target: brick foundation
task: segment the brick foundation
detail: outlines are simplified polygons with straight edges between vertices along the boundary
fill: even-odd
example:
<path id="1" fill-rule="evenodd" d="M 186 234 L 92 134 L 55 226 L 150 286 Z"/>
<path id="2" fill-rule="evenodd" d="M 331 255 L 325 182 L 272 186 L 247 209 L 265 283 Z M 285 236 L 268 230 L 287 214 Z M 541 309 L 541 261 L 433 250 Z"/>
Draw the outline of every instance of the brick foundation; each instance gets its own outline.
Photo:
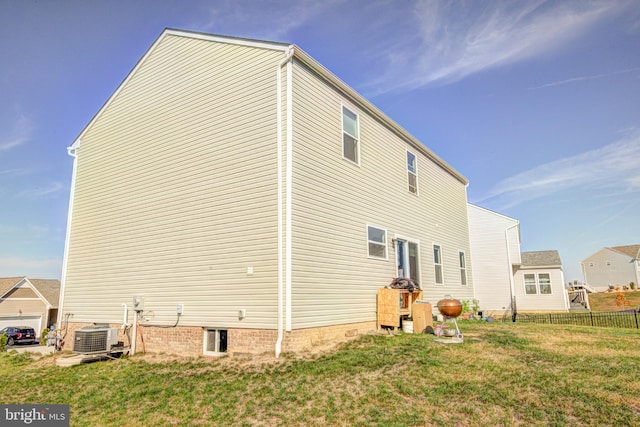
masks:
<path id="1" fill-rule="evenodd" d="M 149 326 L 141 326 L 138 330 L 136 345 L 136 352 L 142 352 L 143 348 L 146 352 L 155 353 L 161 353 L 194 357 L 203 356 L 204 328 L 180 326 L 173 328 L 164 328 Z M 284 332 L 282 347 L 282 352 L 298 353 L 312 351 L 316 348 L 345 341 L 377 329 L 375 321 L 350 324 L 302 329 Z M 277 330 L 255 329 L 228 329 L 228 345 L 227 354 L 231 356 L 250 354 L 274 353 L 277 336 Z M 92 324 L 88 323 L 69 323 L 63 349 L 72 351 L 75 334 L 75 330 Z M 129 341 L 120 325 L 109 325 L 119 329 L 119 340 L 128 345 Z M 140 336 L 140 330 L 142 334 L 143 342 Z"/>

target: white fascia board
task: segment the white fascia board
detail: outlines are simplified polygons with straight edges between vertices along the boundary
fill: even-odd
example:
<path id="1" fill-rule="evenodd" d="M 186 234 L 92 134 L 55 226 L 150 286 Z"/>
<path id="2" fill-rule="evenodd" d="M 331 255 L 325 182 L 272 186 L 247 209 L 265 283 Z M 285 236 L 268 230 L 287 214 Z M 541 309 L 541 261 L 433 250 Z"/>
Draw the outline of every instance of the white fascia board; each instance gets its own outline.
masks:
<path id="1" fill-rule="evenodd" d="M 472 208 L 476 208 L 483 211 L 496 215 L 503 218 L 514 222 L 519 224 L 519 220 L 515 218 L 506 215 L 478 205 L 473 204 L 468 202 L 467 205 Z"/>
<path id="2" fill-rule="evenodd" d="M 2 294 L 0 294 L 0 298 L 4 298 L 7 294 L 17 287 L 26 280 L 26 277 L 24 277 L 20 279 L 10 287 Z"/>
<path id="3" fill-rule="evenodd" d="M 78 148 L 81 140 L 87 131 L 100 116 L 117 96 L 121 90 L 137 72 L 137 71 L 165 37 L 170 36 L 188 37 L 189 38 L 244 46 L 286 52 L 290 45 L 278 43 L 231 37 L 215 35 L 171 29 L 167 28 L 160 35 L 133 68 L 114 92 L 82 131 L 71 146 L 67 149 L 72 150 Z"/>
<path id="4" fill-rule="evenodd" d="M 38 297 L 38 298 L 44 302 L 48 309 L 52 308 L 52 306 L 49 302 L 39 291 L 36 286 L 31 283 L 28 279 L 29 278 L 25 278 L 24 281 L 28 288 L 29 287 Z"/>
<path id="5" fill-rule="evenodd" d="M 382 123 L 398 136 L 437 164 L 459 181 L 466 185 L 469 183 L 468 179 L 461 174 L 398 124 L 380 110 L 364 97 L 336 76 L 325 67 L 297 46 L 296 44 L 294 57 L 299 60 L 332 85 L 344 95 L 373 117 Z"/>
<path id="6" fill-rule="evenodd" d="M 218 35 L 167 28 L 163 33 L 163 35 L 170 35 L 190 38 L 208 41 L 251 47 L 286 52 L 291 45 L 290 44 L 250 39 L 235 37 Z"/>

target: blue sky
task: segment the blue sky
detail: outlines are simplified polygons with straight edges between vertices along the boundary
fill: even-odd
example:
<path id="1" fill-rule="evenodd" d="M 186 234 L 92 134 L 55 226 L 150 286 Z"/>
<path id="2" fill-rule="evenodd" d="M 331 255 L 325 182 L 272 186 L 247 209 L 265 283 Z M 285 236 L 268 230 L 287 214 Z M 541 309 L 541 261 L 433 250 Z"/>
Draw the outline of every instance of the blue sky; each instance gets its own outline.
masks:
<path id="1" fill-rule="evenodd" d="M 579 261 L 602 247 L 640 243 L 640 2 L 635 0 L 575 1 L 305 1 L 187 1 L 56 1 L 0 0 L 0 276 L 60 277 L 63 254 L 72 164 L 66 150 L 165 27 L 295 43 L 366 97 L 469 179 L 468 201 L 521 220 L 522 251 L 557 249 L 563 259 L 566 280 L 581 279 Z"/>

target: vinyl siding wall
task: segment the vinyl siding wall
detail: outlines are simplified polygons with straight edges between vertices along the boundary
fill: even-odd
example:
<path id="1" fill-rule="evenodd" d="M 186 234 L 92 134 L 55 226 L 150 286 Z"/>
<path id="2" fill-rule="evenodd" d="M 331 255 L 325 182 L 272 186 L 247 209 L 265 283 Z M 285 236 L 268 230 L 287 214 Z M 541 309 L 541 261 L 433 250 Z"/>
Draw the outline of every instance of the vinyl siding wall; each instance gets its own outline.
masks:
<path id="1" fill-rule="evenodd" d="M 375 320 L 377 290 L 386 285 L 396 276 L 396 251 L 391 241 L 396 234 L 419 241 L 421 281 L 425 299 L 435 303 L 447 293 L 465 299 L 473 298 L 473 279 L 469 248 L 465 185 L 377 121 L 303 65 L 295 62 L 293 78 L 294 106 L 293 124 L 293 255 L 292 274 L 293 328 L 301 328 Z M 360 116 L 360 166 L 356 165 L 342 157 L 342 104 Z M 367 258 L 367 224 L 387 229 L 387 260 Z M 408 191 L 406 157 L 407 148 L 417 155 L 419 196 Z M 445 286 L 435 284 L 432 243 L 442 245 Z M 459 251 L 466 252 L 468 285 L 461 286 L 458 256 Z"/>
<path id="2" fill-rule="evenodd" d="M 637 283 L 636 269 L 635 264 L 629 256 L 607 248 L 604 248 L 582 261 L 583 269 L 586 281 L 589 285 L 599 287 L 607 287 L 610 285 L 618 285 L 623 286 L 627 285 L 631 282 Z M 593 267 L 590 267 L 589 263 L 593 263 Z M 609 260 L 611 265 L 606 265 Z"/>
<path id="3" fill-rule="evenodd" d="M 561 268 L 542 268 L 519 269 L 514 276 L 515 283 L 516 305 L 518 312 L 527 311 L 567 311 L 569 307 L 567 292 L 564 287 L 564 277 Z M 524 274 L 534 274 L 537 276 L 541 273 L 545 273 L 549 274 L 551 283 L 551 294 L 526 294 L 524 282 Z"/>
<path id="4" fill-rule="evenodd" d="M 520 256 L 517 220 L 499 214 L 473 205 L 469 205 L 469 222 L 472 253 L 471 261 L 473 266 L 475 295 L 479 301 L 480 310 L 509 310 L 511 306 L 511 286 L 512 264 L 520 261 Z M 508 235 L 508 243 L 505 231 Z"/>
<path id="5" fill-rule="evenodd" d="M 123 302 L 131 305 L 133 295 L 143 295 L 146 322 L 172 325 L 176 318 L 176 303 L 185 304 L 180 324 L 186 326 L 276 328 L 277 272 L 276 66 L 284 54 L 280 52 L 169 35 L 163 38 L 84 134 L 77 152 L 77 172 L 63 310 L 73 313 L 72 322 L 121 322 Z M 238 320 L 239 308 L 246 308 L 246 319 Z"/>

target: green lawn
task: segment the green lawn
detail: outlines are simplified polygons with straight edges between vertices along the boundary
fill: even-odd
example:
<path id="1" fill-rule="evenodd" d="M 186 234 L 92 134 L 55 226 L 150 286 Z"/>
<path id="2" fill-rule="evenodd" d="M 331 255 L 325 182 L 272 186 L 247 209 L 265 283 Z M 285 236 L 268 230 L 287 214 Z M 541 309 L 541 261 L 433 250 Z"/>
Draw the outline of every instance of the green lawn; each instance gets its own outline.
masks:
<path id="1" fill-rule="evenodd" d="M 53 355 L 36 360 L 17 354 L 1 354 L 0 403 L 70 403 L 71 426 L 247 425 L 281 426 L 347 425 L 351 426 L 498 425 L 640 425 L 640 333 L 633 330 L 526 324 L 460 322 L 466 341 L 462 344 L 439 344 L 429 335 L 364 336 L 329 353 L 305 358 L 286 355 L 277 361 L 270 357 L 178 360 L 149 355 L 63 368 L 55 366 Z"/>

